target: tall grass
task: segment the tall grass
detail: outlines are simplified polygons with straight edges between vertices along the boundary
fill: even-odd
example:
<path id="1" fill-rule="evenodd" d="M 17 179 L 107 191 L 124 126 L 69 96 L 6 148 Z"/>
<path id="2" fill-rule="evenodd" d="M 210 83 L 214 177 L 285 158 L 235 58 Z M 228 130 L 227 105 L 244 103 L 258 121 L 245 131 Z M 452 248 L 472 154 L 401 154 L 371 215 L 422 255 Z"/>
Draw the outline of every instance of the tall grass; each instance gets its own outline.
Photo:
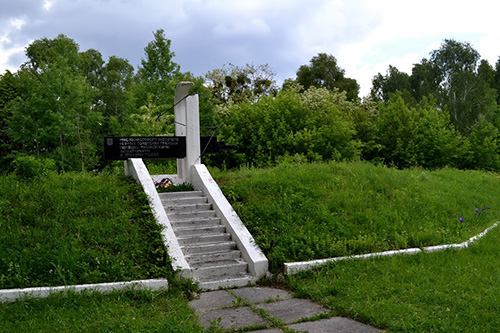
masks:
<path id="1" fill-rule="evenodd" d="M 50 174 L 42 178 L 26 179 L 10 176 L 0 178 L 0 288 L 15 288 L 54 285 L 122 281 L 165 276 L 169 270 L 159 226 L 153 219 L 146 197 L 131 179 L 112 174 L 96 176 L 84 173 L 67 174 L 62 175 Z"/>
<path id="2" fill-rule="evenodd" d="M 481 231 L 500 217 L 500 183 L 498 175 L 476 171 L 465 171 L 446 169 L 434 171 L 414 170 L 398 170 L 366 163 L 350 163 L 308 164 L 286 164 L 267 169 L 245 169 L 225 173 L 215 172 L 215 178 L 254 237 L 270 260 L 272 271 L 276 272 L 282 269 L 284 262 L 298 261 L 403 248 L 420 247 L 462 241 Z"/>

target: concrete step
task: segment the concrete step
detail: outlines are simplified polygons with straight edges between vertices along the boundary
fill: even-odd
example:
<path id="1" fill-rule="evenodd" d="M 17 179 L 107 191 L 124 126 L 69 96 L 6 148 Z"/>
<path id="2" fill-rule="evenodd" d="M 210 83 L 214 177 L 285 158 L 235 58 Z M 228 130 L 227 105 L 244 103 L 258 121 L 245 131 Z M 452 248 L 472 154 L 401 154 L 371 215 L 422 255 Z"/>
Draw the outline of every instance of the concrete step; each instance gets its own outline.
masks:
<path id="1" fill-rule="evenodd" d="M 165 210 L 167 214 L 175 213 L 180 212 L 191 212 L 201 210 L 211 210 L 212 208 L 212 204 L 207 202 L 205 203 L 196 204 L 178 205 L 164 205 Z"/>
<path id="2" fill-rule="evenodd" d="M 193 275 L 195 278 L 206 279 L 214 280 L 219 277 L 224 277 L 238 275 L 242 276 L 248 274 L 248 263 L 241 261 L 236 261 L 234 262 L 220 262 L 213 266 L 209 266 L 199 267 L 193 269 Z"/>
<path id="3" fill-rule="evenodd" d="M 167 213 L 168 217 L 170 221 L 179 221 L 196 219 L 210 217 L 216 217 L 216 214 L 214 210 L 199 210 L 201 211 L 187 212 L 172 212 L 169 214 Z"/>
<path id="4" fill-rule="evenodd" d="M 231 251 L 215 252 L 197 253 L 190 255 L 186 255 L 186 259 L 190 265 L 192 265 L 200 267 L 204 264 L 208 264 L 221 261 L 229 260 L 233 260 L 241 258 L 241 252 L 238 250 L 229 250 Z"/>
<path id="5" fill-rule="evenodd" d="M 162 203 L 164 206 L 183 205 L 196 204 L 207 203 L 208 199 L 207 198 L 203 196 L 204 197 L 186 197 L 167 199 L 161 199 Z"/>
<path id="6" fill-rule="evenodd" d="M 178 241 L 181 246 L 192 245 L 207 243 L 216 243 L 230 241 L 231 239 L 231 235 L 227 233 L 217 233 L 213 234 L 193 235 L 178 237 Z"/>
<path id="7" fill-rule="evenodd" d="M 169 199 L 181 198 L 190 197 L 198 197 L 203 196 L 203 192 L 201 191 L 185 191 L 181 192 L 173 192 L 159 193 L 160 198 L 168 200 Z"/>
<path id="8" fill-rule="evenodd" d="M 199 227 L 198 225 L 186 227 L 182 227 L 176 226 L 178 227 L 174 228 L 174 233 L 175 233 L 177 237 L 182 237 L 192 235 L 199 235 L 219 233 L 225 233 L 226 228 L 225 227 L 225 226 L 218 224 L 220 225 L 212 225 Z"/>
<path id="9" fill-rule="evenodd" d="M 226 229 L 221 223 L 221 219 L 217 217 L 211 205 L 201 191 L 191 191 L 188 192 L 161 193 L 160 197 L 164 207 L 186 259 L 192 269 L 193 278 L 198 281 L 201 289 L 208 290 L 214 290 L 220 288 L 245 286 L 256 282 L 256 278 L 248 274 L 248 263 L 241 258 L 241 253 L 229 234 L 225 233 Z"/>
<path id="10" fill-rule="evenodd" d="M 176 220 L 171 219 L 169 215 L 169 219 L 174 230 L 174 233 L 177 229 L 188 228 L 195 228 L 200 227 L 200 228 L 212 226 L 221 226 L 221 219 L 216 217 L 194 218 L 184 218 Z"/>
<path id="11" fill-rule="evenodd" d="M 221 252 L 225 251 L 236 250 L 236 243 L 233 241 L 227 241 L 225 242 L 211 243 L 192 245 L 181 246 L 182 250 L 185 255 L 200 254 L 204 254 L 212 252 Z"/>
<path id="12" fill-rule="evenodd" d="M 241 258 L 237 258 L 235 259 L 220 259 L 209 262 L 202 262 L 192 263 L 189 265 L 193 268 L 198 269 L 200 269 L 223 266 L 238 265 L 244 265 L 241 267 L 242 271 L 246 271 L 248 267 L 247 263 Z"/>
<path id="13" fill-rule="evenodd" d="M 205 290 L 216 290 L 222 288 L 227 288 L 242 287 L 246 286 L 250 284 L 254 284 L 258 281 L 256 278 L 248 274 L 243 275 L 229 275 L 222 278 L 217 278 L 214 280 L 209 277 L 197 279 L 199 281 L 199 285 L 200 289 Z"/>

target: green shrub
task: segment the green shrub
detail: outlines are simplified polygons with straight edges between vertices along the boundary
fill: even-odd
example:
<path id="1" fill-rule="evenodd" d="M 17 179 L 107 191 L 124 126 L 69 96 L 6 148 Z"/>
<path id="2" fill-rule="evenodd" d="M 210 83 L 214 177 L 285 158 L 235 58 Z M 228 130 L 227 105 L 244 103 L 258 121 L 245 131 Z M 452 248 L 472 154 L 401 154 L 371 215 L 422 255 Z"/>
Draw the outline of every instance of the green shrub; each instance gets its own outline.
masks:
<path id="1" fill-rule="evenodd" d="M 450 124 L 448 112 L 438 111 L 433 101 L 425 101 L 423 105 L 412 107 L 406 104 L 400 93 L 392 95 L 388 104 L 379 103 L 379 114 L 375 120 L 377 131 L 371 156 L 382 160 L 387 164 L 403 168 L 419 166 L 430 168 L 441 168 L 447 166 L 455 167 L 461 165 L 468 152 L 468 146 L 466 140 Z"/>
<path id="2" fill-rule="evenodd" d="M 490 123 L 485 121 L 482 121 L 475 124 L 469 137 L 471 155 L 472 159 L 468 167 L 472 169 L 480 169 L 494 171 L 500 171 L 500 158 L 499 154 L 500 150 L 499 135 L 498 129 Z"/>
<path id="3" fill-rule="evenodd" d="M 243 153 L 245 162 L 257 166 L 275 165 L 278 159 L 283 156 L 299 154 L 311 161 L 318 160 L 347 160 L 357 158 L 360 153 L 360 142 L 354 138 L 355 132 L 354 123 L 349 110 L 360 105 L 346 101 L 345 94 L 316 88 L 311 88 L 301 94 L 291 90 L 283 90 L 275 97 L 263 97 L 256 102 L 229 106 L 225 110 L 221 128 L 221 136 L 227 143 L 238 145 L 238 152 Z"/>
<path id="4" fill-rule="evenodd" d="M 15 168 L 15 172 L 17 176 L 25 178 L 33 178 L 43 176 L 52 171 L 56 171 L 56 164 L 54 160 L 46 158 L 37 158 L 33 156 L 27 156 L 23 155 L 15 158 L 14 162 Z"/>

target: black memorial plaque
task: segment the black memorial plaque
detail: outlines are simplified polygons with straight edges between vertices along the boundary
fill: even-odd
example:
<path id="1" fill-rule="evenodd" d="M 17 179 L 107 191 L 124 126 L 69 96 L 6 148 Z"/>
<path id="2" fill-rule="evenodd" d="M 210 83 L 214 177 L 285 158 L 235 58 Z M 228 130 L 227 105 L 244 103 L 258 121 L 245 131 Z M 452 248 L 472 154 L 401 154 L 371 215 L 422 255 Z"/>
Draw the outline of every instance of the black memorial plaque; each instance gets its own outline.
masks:
<path id="1" fill-rule="evenodd" d="M 129 158 L 161 159 L 168 158 L 182 158 L 186 157 L 186 137 L 176 136 L 151 136 L 145 137 L 135 136 L 130 136 L 126 137 L 104 137 L 104 160 L 125 160 Z"/>

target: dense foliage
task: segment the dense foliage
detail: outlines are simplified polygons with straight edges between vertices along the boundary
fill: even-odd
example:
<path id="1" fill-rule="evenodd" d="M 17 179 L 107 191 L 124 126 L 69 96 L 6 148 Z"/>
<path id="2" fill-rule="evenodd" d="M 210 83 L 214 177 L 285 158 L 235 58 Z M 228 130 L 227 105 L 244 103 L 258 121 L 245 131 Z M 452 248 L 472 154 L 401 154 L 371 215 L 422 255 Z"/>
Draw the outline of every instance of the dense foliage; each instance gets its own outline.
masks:
<path id="1" fill-rule="evenodd" d="M 355 132 L 354 123 L 351 119 L 351 109 L 359 106 L 347 101 L 344 94 L 332 93 L 325 89 L 312 88 L 301 94 L 291 90 L 283 90 L 275 97 L 264 97 L 253 103 L 242 103 L 227 108 L 220 131 L 222 136 L 229 142 L 236 143 L 239 147 L 241 161 L 257 165 L 273 165 L 281 156 L 298 154 L 310 160 L 351 159 L 360 155 L 359 142 L 355 138 Z"/>
<path id="2" fill-rule="evenodd" d="M 321 53 L 311 59 L 309 65 L 301 65 L 296 74 L 297 75 L 296 82 L 303 86 L 306 89 L 311 87 L 324 88 L 331 90 L 338 89 L 346 92 L 347 98 L 350 100 L 354 100 L 358 99 L 359 90 L 359 86 L 355 80 L 350 78 L 345 77 L 345 71 L 338 66 L 337 61 L 335 57 L 324 53 Z"/>
<path id="3" fill-rule="evenodd" d="M 103 60 L 100 52 L 92 49 L 81 52 L 77 43 L 62 34 L 53 39 L 44 38 L 33 42 L 26 49 L 27 60 L 16 73 L 7 72 L 0 76 L 0 164 L 3 170 L 10 171 L 24 163 L 26 155 L 42 160 L 49 160 L 54 169 L 62 172 L 103 169 L 108 163 L 102 160 L 103 137 L 117 135 L 173 135 L 174 124 L 173 113 L 173 95 L 177 82 L 184 80 L 195 81 L 194 92 L 206 92 L 201 78 L 195 78 L 189 73 L 181 73 L 178 65 L 173 61 L 174 53 L 170 51 L 170 41 L 166 38 L 163 29 L 154 32 L 154 40 L 145 47 L 145 57 L 137 73 L 126 59 L 111 56 L 107 62 Z M 213 109 L 210 98 L 201 97 L 201 119 L 211 126 Z"/>
<path id="4" fill-rule="evenodd" d="M 145 55 L 137 71 L 124 59 L 112 56 L 106 63 L 98 50 L 80 51 L 77 43 L 64 35 L 51 39 L 44 38 L 33 42 L 26 50 L 27 60 L 16 73 L 7 72 L 0 76 L 0 167 L 5 171 L 36 169 L 67 171 L 101 170 L 110 164 L 102 159 L 103 136 L 122 135 L 174 135 L 173 95 L 178 81 L 189 80 L 195 83 L 191 92 L 199 94 L 201 125 L 205 135 L 214 133 L 204 128 L 215 126 L 220 140 L 239 147 L 238 151 L 205 156 L 203 161 L 210 165 L 230 167 L 245 165 L 268 166 L 293 156 L 311 161 L 350 160 L 362 159 L 404 168 L 410 167 L 441 168 L 446 166 L 500 171 L 500 145 L 499 141 L 500 115 L 498 104 L 500 84 L 500 60 L 493 69 L 470 44 L 447 40 L 427 58 L 414 65 L 411 76 L 390 65 L 386 75 L 379 74 L 374 77 L 371 96 L 359 100 L 357 81 L 346 77 L 334 56 L 320 53 L 298 69 L 296 78 L 286 80 L 281 89 L 277 87 L 274 74 L 268 65 L 225 66 L 208 72 L 203 78 L 182 72 L 179 65 L 175 63 L 170 41 L 163 30 L 158 30 L 144 49 Z"/>

